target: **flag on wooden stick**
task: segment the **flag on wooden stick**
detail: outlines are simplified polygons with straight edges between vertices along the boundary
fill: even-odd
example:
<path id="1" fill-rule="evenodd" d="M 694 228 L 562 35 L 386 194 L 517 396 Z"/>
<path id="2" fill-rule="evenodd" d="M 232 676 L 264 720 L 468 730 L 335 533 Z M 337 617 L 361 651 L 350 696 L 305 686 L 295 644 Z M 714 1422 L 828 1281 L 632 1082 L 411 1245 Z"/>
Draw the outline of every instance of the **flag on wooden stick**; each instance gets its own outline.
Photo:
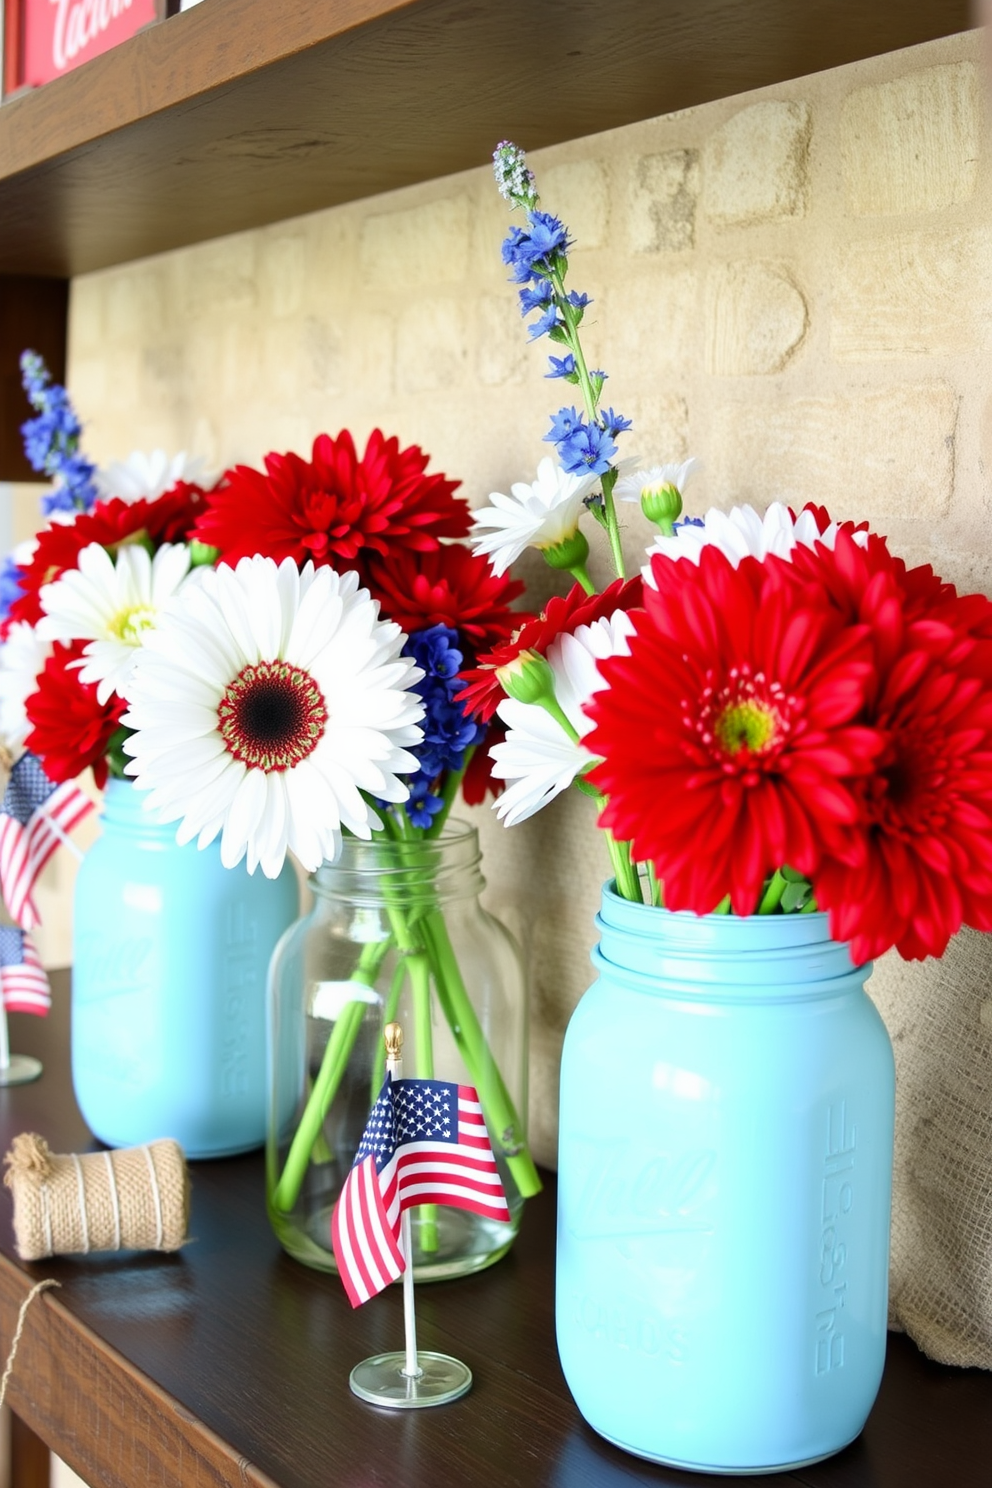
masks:
<path id="1" fill-rule="evenodd" d="M 387 1074 L 332 1218 L 332 1242 L 341 1277 L 353 1306 L 362 1304 L 402 1274 L 407 1263 L 399 1243 L 402 1212 L 420 1204 L 447 1204 L 506 1222 L 510 1215 L 476 1091 L 472 1087 L 427 1079 L 396 1079 Z"/>
<path id="2" fill-rule="evenodd" d="M 25 751 L 13 766 L 0 805 L 0 893 L 12 919 L 23 929 L 30 930 L 40 922 L 32 896 L 35 882 L 54 851 L 76 825 L 93 807 L 93 802 L 71 781 L 58 784 L 50 779 L 37 756 Z"/>
<path id="3" fill-rule="evenodd" d="M 30 936 L 18 926 L 0 926 L 0 999 L 4 1011 L 27 1012 L 42 1015 L 47 1013 L 51 1004 L 51 994 L 48 979 Z"/>

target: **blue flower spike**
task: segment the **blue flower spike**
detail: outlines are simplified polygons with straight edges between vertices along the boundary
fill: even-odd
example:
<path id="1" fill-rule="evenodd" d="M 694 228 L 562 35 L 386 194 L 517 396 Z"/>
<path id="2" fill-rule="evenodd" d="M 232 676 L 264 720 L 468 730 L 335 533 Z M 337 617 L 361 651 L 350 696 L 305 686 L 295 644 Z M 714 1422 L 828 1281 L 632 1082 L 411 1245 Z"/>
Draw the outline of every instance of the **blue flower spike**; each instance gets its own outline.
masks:
<path id="1" fill-rule="evenodd" d="M 23 387 L 37 416 L 21 425 L 25 453 L 32 467 L 54 482 L 55 490 L 42 498 L 42 509 L 46 517 L 57 511 L 76 512 L 89 510 L 98 498 L 93 479 L 96 467 L 78 451 L 82 428 L 64 386 L 52 382 L 51 375 L 42 358 L 35 351 L 25 350 L 20 359 Z"/>

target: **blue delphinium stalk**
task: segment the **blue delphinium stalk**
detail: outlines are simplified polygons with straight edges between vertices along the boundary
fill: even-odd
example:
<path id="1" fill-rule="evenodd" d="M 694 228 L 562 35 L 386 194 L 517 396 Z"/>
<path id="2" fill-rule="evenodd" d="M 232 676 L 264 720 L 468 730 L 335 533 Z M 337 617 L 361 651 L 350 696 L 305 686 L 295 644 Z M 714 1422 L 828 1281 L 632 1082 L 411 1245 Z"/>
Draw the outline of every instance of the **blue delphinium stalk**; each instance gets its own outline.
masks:
<path id="1" fill-rule="evenodd" d="M 34 469 L 50 478 L 55 484 L 55 491 L 42 498 L 42 509 L 47 517 L 56 511 L 88 511 L 98 498 L 93 479 L 96 467 L 78 452 L 82 427 L 64 387 L 54 382 L 43 360 L 36 352 L 25 350 L 20 361 L 24 389 L 37 416 L 21 425 L 26 456 Z"/>
<path id="2" fill-rule="evenodd" d="M 601 476 L 602 502 L 589 502 L 590 509 L 607 530 L 618 576 L 625 576 L 613 491 L 617 478 L 615 437 L 631 427 L 630 421 L 610 409 L 603 413 L 598 404 L 606 377 L 605 372 L 587 368 L 578 332 L 590 297 L 565 288 L 571 239 L 563 222 L 540 209 L 533 173 L 527 168 L 524 152 L 509 141 L 502 141 L 494 153 L 494 173 L 499 191 L 511 205 L 526 213 L 527 227 L 512 227 L 502 246 L 503 261 L 511 270 L 511 281 L 523 286 L 518 293 L 523 316 L 539 311 L 538 317 L 528 327 L 531 340 L 546 335 L 568 349 L 562 357 L 551 356 L 548 377 L 572 383 L 580 389 L 585 407 L 583 416 L 573 407 L 559 410 L 544 440 L 556 444 L 561 468 L 575 475 L 595 474 Z"/>
<path id="3" fill-rule="evenodd" d="M 410 796 L 406 803 L 407 816 L 414 827 L 428 829 L 440 827 L 467 761 L 468 751 L 482 740 L 486 731 L 468 715 L 462 703 L 455 701 L 455 695 L 463 685 L 460 675 L 465 660 L 457 631 L 441 623 L 412 633 L 403 649 L 403 655 L 411 657 L 425 674 L 415 688 L 425 705 L 425 716 L 421 723 L 424 734 L 423 741 L 410 750 L 418 759 L 420 769 L 409 780 Z"/>

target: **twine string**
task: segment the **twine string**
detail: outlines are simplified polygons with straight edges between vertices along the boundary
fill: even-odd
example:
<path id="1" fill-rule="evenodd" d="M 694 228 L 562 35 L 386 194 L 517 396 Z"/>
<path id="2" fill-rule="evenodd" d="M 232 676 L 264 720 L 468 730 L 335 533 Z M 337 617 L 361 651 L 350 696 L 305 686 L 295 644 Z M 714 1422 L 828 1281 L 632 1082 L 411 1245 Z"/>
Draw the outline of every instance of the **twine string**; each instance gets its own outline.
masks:
<path id="1" fill-rule="evenodd" d="M 25 1298 L 20 1308 L 17 1322 L 6 1364 L 0 1383 L 0 1408 L 3 1405 L 9 1380 L 11 1376 L 17 1351 L 24 1327 L 27 1310 L 37 1295 L 50 1288 L 61 1288 L 61 1283 L 51 1277 L 40 1281 L 34 1285 Z"/>
<path id="2" fill-rule="evenodd" d="M 76 1175 L 79 1198 L 79 1209 L 82 1232 L 82 1247 L 83 1253 L 89 1253 L 90 1248 L 89 1239 L 89 1230 L 84 1177 L 78 1155 L 71 1154 Z"/>
<path id="3" fill-rule="evenodd" d="M 53 1241 L 51 1219 L 50 1196 L 47 1182 L 43 1182 L 40 1186 L 40 1195 L 41 1211 L 46 1247 L 46 1255 L 51 1255 L 53 1251 Z"/>
<path id="4" fill-rule="evenodd" d="M 153 1199 L 155 1208 L 157 1233 L 156 1240 L 156 1249 L 161 1248 L 163 1236 L 163 1218 L 161 1196 L 158 1180 L 153 1158 L 147 1143 L 142 1148 L 148 1164 L 151 1179 Z"/>
<path id="5" fill-rule="evenodd" d="M 114 1249 L 119 1251 L 121 1247 L 121 1217 L 117 1184 L 110 1152 L 105 1150 L 103 1154 L 108 1174 L 108 1183 L 114 1218 L 114 1236 L 115 1240 Z"/>

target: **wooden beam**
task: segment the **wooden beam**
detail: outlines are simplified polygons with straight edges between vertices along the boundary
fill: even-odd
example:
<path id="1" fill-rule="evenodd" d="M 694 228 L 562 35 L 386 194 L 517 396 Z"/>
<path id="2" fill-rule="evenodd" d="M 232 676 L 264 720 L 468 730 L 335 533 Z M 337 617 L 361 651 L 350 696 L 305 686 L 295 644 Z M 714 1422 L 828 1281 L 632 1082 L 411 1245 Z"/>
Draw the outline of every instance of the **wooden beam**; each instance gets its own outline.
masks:
<path id="1" fill-rule="evenodd" d="M 19 275 L 0 275 L 0 481 L 39 482 L 44 478 L 32 469 L 24 455 L 20 426 L 32 413 L 22 387 L 19 361 L 22 350 L 33 349 L 42 355 L 55 381 L 64 383 L 66 362 L 66 340 L 68 305 L 68 280 Z"/>

